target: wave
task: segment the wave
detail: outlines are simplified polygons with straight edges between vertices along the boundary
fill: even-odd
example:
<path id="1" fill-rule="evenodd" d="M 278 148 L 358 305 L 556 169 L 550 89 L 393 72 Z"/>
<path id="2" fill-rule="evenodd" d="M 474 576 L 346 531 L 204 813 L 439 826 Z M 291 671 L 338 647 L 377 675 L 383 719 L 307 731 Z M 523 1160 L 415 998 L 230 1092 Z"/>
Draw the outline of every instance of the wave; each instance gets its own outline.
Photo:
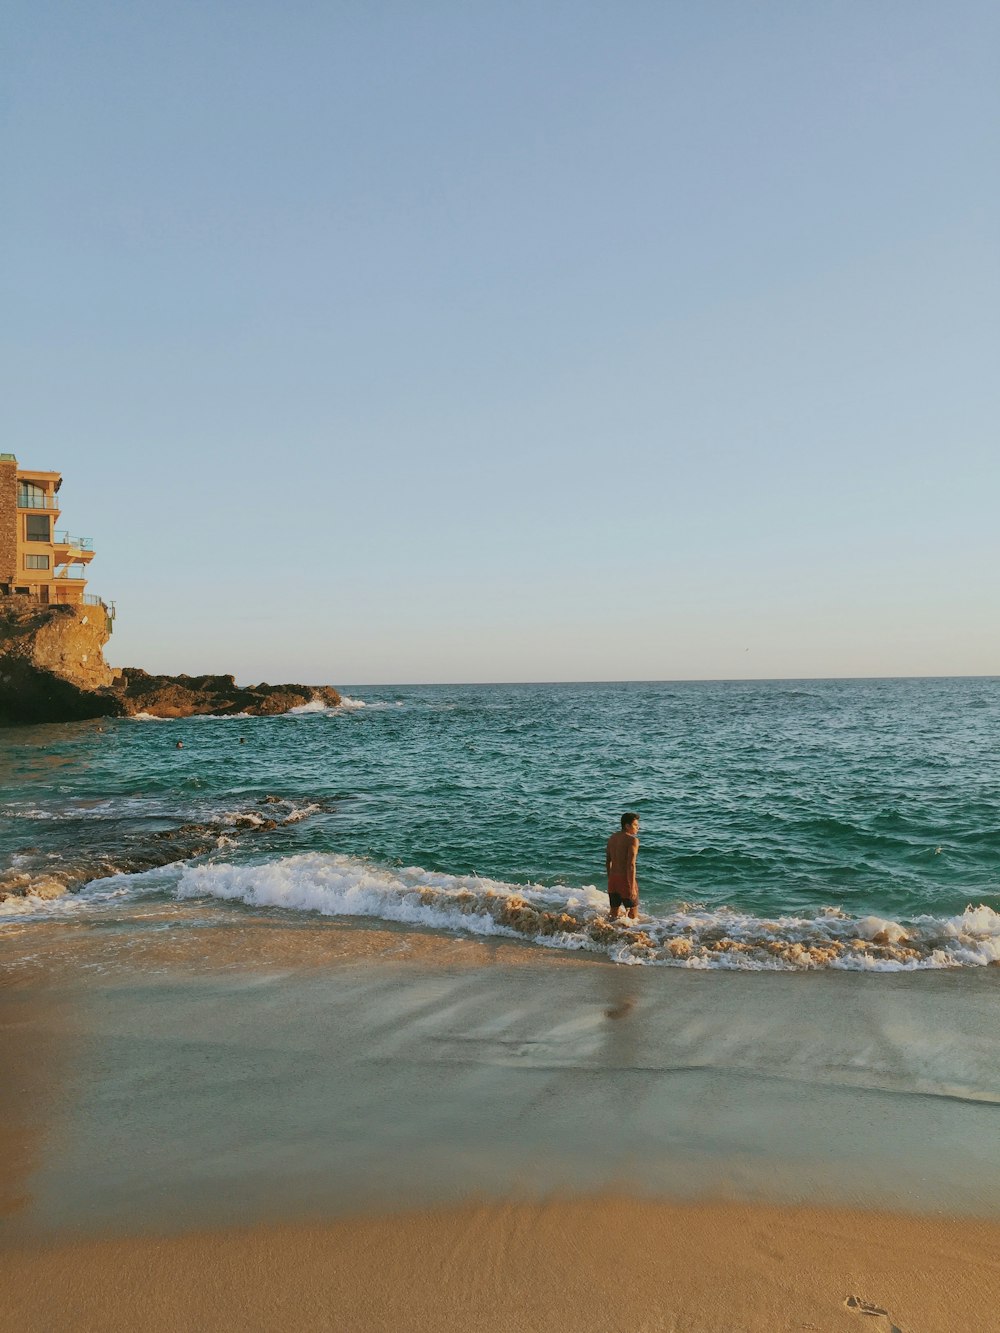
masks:
<path id="1" fill-rule="evenodd" d="M 362 709 L 374 711 L 396 708 L 402 708 L 406 705 L 403 700 L 388 701 L 382 700 L 367 701 L 345 695 L 341 699 L 341 703 L 336 711 L 352 711 Z"/>
<path id="2" fill-rule="evenodd" d="M 553 948 L 596 952 L 622 964 L 785 971 L 827 968 L 863 971 L 904 971 L 1000 964 L 1000 915 L 987 906 L 971 907 L 954 917 L 919 916 L 904 924 L 875 916 L 853 917 L 832 906 L 811 915 L 764 918 L 733 908 L 680 903 L 662 915 L 644 915 L 635 923 L 608 921 L 606 896 L 593 886 L 570 889 L 517 885 L 471 876 L 429 872 L 416 867 L 392 868 L 337 854 L 305 853 L 254 865 L 212 864 L 185 867 L 176 891 L 180 898 L 208 897 L 340 917 L 362 917 L 485 936 L 506 936 Z"/>
<path id="3" fill-rule="evenodd" d="M 330 714 L 338 712 L 338 707 L 331 706 L 319 698 L 313 698 L 307 703 L 293 707 L 278 716 L 299 716 L 315 714 Z"/>
<path id="4" fill-rule="evenodd" d="M 0 921 L 12 926 L 45 917 L 57 918 L 78 917 L 83 913 L 134 900 L 137 891 L 154 889 L 169 890 L 176 881 L 176 866 L 170 864 L 134 872 L 112 872 L 67 892 L 65 885 L 54 879 L 49 887 L 41 877 L 36 878 L 34 891 L 26 894 L 0 895 Z"/>
<path id="5" fill-rule="evenodd" d="M 76 890 L 95 881 L 145 872 L 232 847 L 240 839 L 298 823 L 330 807 L 323 801 L 305 801 L 268 795 L 249 805 L 193 822 L 188 822 L 152 832 L 142 831 L 121 834 L 114 850 L 78 843 L 70 853 L 50 853 L 35 849 L 13 854 L 7 867 L 0 868 L 0 904 L 8 903 L 4 914 L 36 909 L 39 903 Z"/>
<path id="6" fill-rule="evenodd" d="M 365 709 L 370 710 L 380 710 L 392 707 L 403 707 L 402 701 L 397 701 L 394 705 L 384 701 L 370 702 L 343 694 L 338 705 L 331 706 L 318 699 L 314 699 L 307 703 L 291 709 L 281 716 L 298 716 L 316 714 L 336 715 Z"/>

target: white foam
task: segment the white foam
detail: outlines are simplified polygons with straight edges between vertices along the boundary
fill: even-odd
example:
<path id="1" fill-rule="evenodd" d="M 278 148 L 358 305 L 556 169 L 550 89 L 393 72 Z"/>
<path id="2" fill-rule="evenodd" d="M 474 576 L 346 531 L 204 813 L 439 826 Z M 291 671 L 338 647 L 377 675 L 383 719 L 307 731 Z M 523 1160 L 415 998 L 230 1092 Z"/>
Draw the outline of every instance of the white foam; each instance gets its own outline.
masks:
<path id="1" fill-rule="evenodd" d="M 414 867 L 392 868 L 337 854 L 308 853 L 252 865 L 214 864 L 185 866 L 176 892 L 183 898 L 204 896 L 337 917 L 361 917 L 487 936 L 499 935 L 527 940 L 548 947 L 599 952 L 620 963 L 753 970 L 805 970 L 825 967 L 863 971 L 896 971 L 984 965 L 1000 960 L 1000 916 L 987 906 L 970 907 L 960 917 L 920 918 L 906 924 L 873 917 L 853 918 L 836 909 L 822 909 L 813 916 L 782 916 L 766 919 L 728 907 L 711 908 L 685 903 L 659 915 L 642 916 L 637 923 L 608 922 L 606 895 L 592 885 L 574 889 L 516 885 L 474 876 L 456 876 Z"/>
<path id="2" fill-rule="evenodd" d="M 855 921 L 855 931 L 858 936 L 867 940 L 873 941 L 882 936 L 886 942 L 895 944 L 908 938 L 907 933 L 899 923 L 872 915 Z"/>
<path id="3" fill-rule="evenodd" d="M 403 707 L 403 701 L 397 701 L 394 705 L 383 701 L 368 701 L 343 694 L 338 705 L 330 706 L 317 697 L 306 704 L 290 709 L 285 716 L 299 716 L 311 714 L 326 714 L 335 715 L 352 712 L 364 709 L 371 710 L 380 710 L 392 707 Z"/>
<path id="4" fill-rule="evenodd" d="M 21 921 L 34 919 L 74 917 L 104 907 L 113 906 L 121 899 L 133 899 L 144 893 L 161 891 L 176 880 L 176 865 L 168 865 L 134 873 L 116 874 L 86 883 L 77 890 L 63 892 L 55 897 L 47 898 L 32 894 L 11 896 L 0 902 L 0 922 L 5 919 Z"/>
<path id="5" fill-rule="evenodd" d="M 257 809 L 241 808 L 207 817 L 218 824 L 246 828 L 258 827 L 275 823 L 282 825 L 297 823 L 322 810 L 323 806 L 315 801 L 299 805 L 289 798 L 278 798 L 262 803 Z"/>
<path id="6" fill-rule="evenodd" d="M 323 808 L 319 803 L 311 803 L 301 807 L 293 807 L 291 811 L 280 822 L 285 825 L 299 822 L 315 813 L 320 812 Z"/>
<path id="7" fill-rule="evenodd" d="M 23 895 L 11 895 L 0 901 L 0 918 L 22 918 L 58 914 L 63 896 L 47 899 L 33 894 Z"/>
<path id="8" fill-rule="evenodd" d="M 313 698 L 307 703 L 290 708 L 283 716 L 299 716 L 313 714 L 328 714 L 336 711 L 336 709 L 319 698 Z"/>

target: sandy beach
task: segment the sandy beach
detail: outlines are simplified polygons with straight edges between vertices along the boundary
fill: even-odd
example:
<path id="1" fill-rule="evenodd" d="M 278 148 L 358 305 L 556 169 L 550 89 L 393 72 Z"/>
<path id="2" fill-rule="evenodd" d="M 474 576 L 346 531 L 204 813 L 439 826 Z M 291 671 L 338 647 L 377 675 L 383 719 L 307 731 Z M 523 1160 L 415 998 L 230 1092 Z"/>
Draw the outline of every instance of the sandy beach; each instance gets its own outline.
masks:
<path id="1" fill-rule="evenodd" d="M 78 1330 L 285 1329 L 370 1333 L 403 1329 L 419 1333 L 551 1331 L 693 1333 L 705 1331 L 865 1330 L 935 1333 L 997 1329 L 997 1224 L 837 1210 L 720 1204 L 679 1205 L 603 1197 L 528 1204 L 493 1203 L 356 1220 L 112 1240 L 91 1239 L 6 1250 L 2 1327 L 32 1333 L 64 1327 Z"/>
<path id="2" fill-rule="evenodd" d="M 266 918 L 170 930 L 170 908 L 129 929 L 39 922 L 4 937 L 0 1005 L 2 1161 L 0 1231 L 4 1329 L 52 1329 L 609 1330 L 899 1329 L 904 1333 L 1000 1328 L 993 1106 L 958 1096 L 901 1096 L 891 1062 L 846 1088 L 841 1074 L 808 1065 L 813 1038 L 836 1003 L 849 1041 L 879 1013 L 886 1033 L 903 1013 L 967 1013 L 975 979 L 950 1009 L 947 976 L 932 999 L 881 978 L 849 1004 L 843 977 L 697 976 L 546 956 L 516 943 L 460 940 L 422 932 L 330 925 L 291 927 Z M 694 1023 L 703 1067 L 686 1064 L 682 1047 Z M 774 1078 L 774 1042 L 785 1048 L 783 1076 Z M 712 1064 L 713 1034 L 729 1044 Z"/>

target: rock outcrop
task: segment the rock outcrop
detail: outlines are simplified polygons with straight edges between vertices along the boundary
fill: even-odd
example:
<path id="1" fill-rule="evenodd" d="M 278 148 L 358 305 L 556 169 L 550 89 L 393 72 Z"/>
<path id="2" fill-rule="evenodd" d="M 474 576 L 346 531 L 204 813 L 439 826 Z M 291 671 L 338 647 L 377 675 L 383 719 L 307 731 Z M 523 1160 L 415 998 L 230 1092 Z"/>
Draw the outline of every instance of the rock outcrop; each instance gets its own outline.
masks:
<path id="1" fill-rule="evenodd" d="M 233 676 L 155 676 L 135 667 L 116 672 L 105 664 L 102 651 L 110 633 L 110 622 L 102 606 L 45 605 L 17 596 L 0 596 L 0 723 L 59 722 L 98 717 L 128 716 L 143 713 L 167 719 L 210 714 L 274 715 L 311 703 L 334 707 L 341 701 L 335 689 L 297 684 L 237 686 Z"/>
<path id="2" fill-rule="evenodd" d="M 339 693 L 330 687 L 312 687 L 298 684 L 237 686 L 232 675 L 180 676 L 153 676 L 138 668 L 124 668 L 113 692 L 123 704 L 128 715 L 141 713 L 163 718 L 179 718 L 205 714 L 227 715 L 231 714 L 274 715 L 314 702 L 334 708 L 340 703 Z"/>

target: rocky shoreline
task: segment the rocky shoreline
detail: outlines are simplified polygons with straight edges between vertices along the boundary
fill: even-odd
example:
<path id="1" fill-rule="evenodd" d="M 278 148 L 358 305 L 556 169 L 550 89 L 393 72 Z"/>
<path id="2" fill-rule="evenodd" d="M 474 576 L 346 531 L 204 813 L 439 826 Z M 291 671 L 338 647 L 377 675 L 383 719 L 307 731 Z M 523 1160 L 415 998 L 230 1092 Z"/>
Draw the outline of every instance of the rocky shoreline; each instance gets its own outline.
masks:
<path id="1" fill-rule="evenodd" d="M 86 605 L 44 605 L 15 595 L 0 598 L 0 723 L 9 725 L 71 721 L 91 718 L 147 715 L 162 718 L 181 718 L 203 715 L 276 715 L 314 702 L 331 708 L 340 705 L 340 695 L 333 687 L 292 684 L 237 686 L 233 675 L 174 676 L 152 675 L 139 668 L 128 667 L 116 672 L 105 663 L 102 651 L 111 631 L 104 607 Z"/>
<path id="2" fill-rule="evenodd" d="M 113 852 L 87 845 L 85 837 L 71 854 L 57 857 L 33 847 L 20 848 L 13 863 L 0 873 L 0 903 L 12 898 L 50 899 L 79 890 L 83 885 L 116 875 L 133 874 L 197 857 L 255 836 L 292 826 L 332 807 L 322 799 L 304 801 L 269 794 L 221 816 L 201 821 L 169 826 L 152 832 L 124 834 Z"/>
<path id="3" fill-rule="evenodd" d="M 295 684 L 237 686 L 232 675 L 176 676 L 151 675 L 139 668 L 124 668 L 112 689 L 116 697 L 124 705 L 125 715 L 143 714 L 163 718 L 181 718 L 206 714 L 221 715 L 247 714 L 257 716 L 280 714 L 312 702 L 335 708 L 342 698 L 333 687 Z"/>

